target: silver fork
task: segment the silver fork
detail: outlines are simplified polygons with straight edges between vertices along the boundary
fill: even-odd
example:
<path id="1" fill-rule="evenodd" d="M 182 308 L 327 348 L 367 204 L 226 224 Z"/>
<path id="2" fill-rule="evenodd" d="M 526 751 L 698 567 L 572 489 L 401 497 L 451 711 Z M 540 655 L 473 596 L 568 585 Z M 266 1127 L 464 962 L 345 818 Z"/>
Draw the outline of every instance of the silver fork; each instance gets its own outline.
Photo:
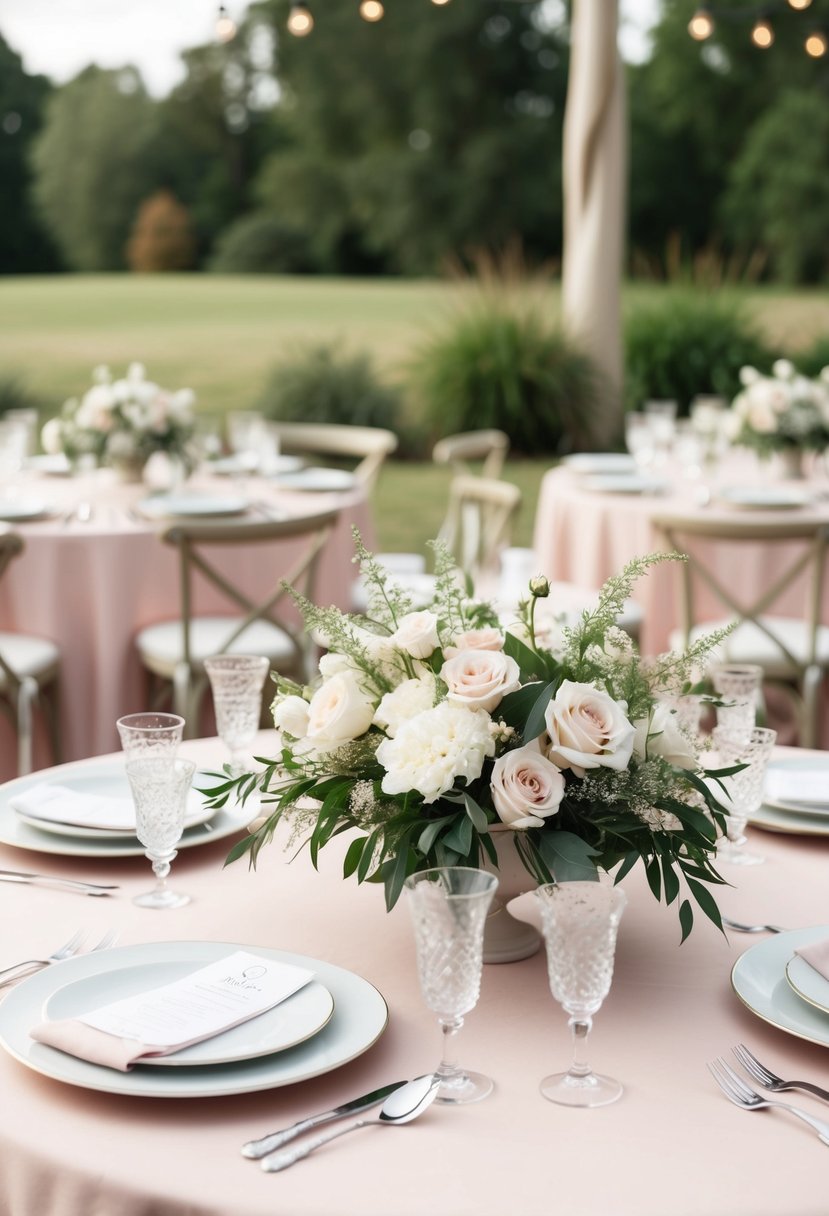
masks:
<path id="1" fill-rule="evenodd" d="M 734 1055 L 746 1071 L 760 1086 L 773 1092 L 777 1092 L 792 1089 L 799 1089 L 817 1097 L 829 1103 L 829 1091 L 809 1082 L 803 1081 L 785 1081 L 763 1065 L 743 1043 L 732 1048 Z"/>
<path id="2" fill-rule="evenodd" d="M 19 973 L 26 974 L 33 969 L 38 969 L 67 958 L 77 953 L 85 937 L 85 933 L 79 930 L 63 945 L 45 959 L 35 959 L 23 961 L 0 970 L 0 988 L 16 979 L 22 977 Z"/>
<path id="3" fill-rule="evenodd" d="M 751 934 L 763 932 L 778 933 L 787 931 L 781 926 L 770 924 L 763 924 L 751 925 L 733 920 L 723 915 L 721 918 L 724 927 L 739 932 Z"/>
<path id="4" fill-rule="evenodd" d="M 794 1115 L 806 1123 L 816 1132 L 823 1143 L 829 1146 L 829 1124 L 790 1104 L 763 1098 L 735 1073 L 721 1057 L 714 1062 L 708 1064 L 708 1068 L 721 1090 L 731 1102 L 742 1109 L 751 1110 L 760 1110 L 766 1108 L 780 1108 Z"/>

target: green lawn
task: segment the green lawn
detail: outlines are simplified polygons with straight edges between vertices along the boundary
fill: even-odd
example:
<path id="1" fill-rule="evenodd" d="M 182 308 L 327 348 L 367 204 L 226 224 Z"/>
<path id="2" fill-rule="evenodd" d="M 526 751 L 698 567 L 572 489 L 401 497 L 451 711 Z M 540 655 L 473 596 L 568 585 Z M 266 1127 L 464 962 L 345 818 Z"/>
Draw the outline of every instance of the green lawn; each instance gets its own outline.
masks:
<path id="1" fill-rule="evenodd" d="M 0 381 L 13 377 L 52 408 L 88 387 L 92 367 L 103 362 L 121 368 L 134 359 L 146 363 L 150 376 L 171 387 L 190 386 L 196 391 L 200 409 L 209 414 L 255 406 L 269 370 L 284 352 L 306 342 L 339 340 L 350 349 L 367 349 L 391 376 L 400 373 L 409 354 L 427 334 L 439 329 L 447 314 L 477 289 L 470 284 L 433 281 L 199 276 L 73 276 L 0 279 Z M 378 543 L 385 549 L 418 549 L 438 528 L 445 506 L 448 473 L 425 465 L 395 463 L 384 472 L 377 496 Z M 768 333 L 792 349 L 829 330 L 829 300 L 825 293 L 747 288 L 739 292 Z M 526 495 L 516 543 L 529 542 L 538 483 L 547 462 L 529 461 L 510 465 L 507 474 Z M 664 287 L 638 284 L 626 288 L 625 305 L 658 298 Z M 553 315 L 560 309 L 557 283 L 525 288 L 548 300 Z"/>

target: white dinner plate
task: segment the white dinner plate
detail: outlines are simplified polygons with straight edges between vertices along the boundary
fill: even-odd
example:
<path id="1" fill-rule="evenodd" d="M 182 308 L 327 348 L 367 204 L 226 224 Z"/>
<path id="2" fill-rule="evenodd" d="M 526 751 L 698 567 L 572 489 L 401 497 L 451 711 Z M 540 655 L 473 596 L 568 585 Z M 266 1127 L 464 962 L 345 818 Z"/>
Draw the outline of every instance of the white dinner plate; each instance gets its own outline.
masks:
<path id="1" fill-rule="evenodd" d="M 596 453 L 579 453 L 564 457 L 561 463 L 576 472 L 588 475 L 609 473 L 636 472 L 636 466 L 635 459 L 630 454 L 613 452 L 600 452 Z"/>
<path id="2" fill-rule="evenodd" d="M 746 1007 L 763 1020 L 795 1036 L 820 1045 L 829 1046 L 829 1017 L 796 995 L 786 979 L 786 967 L 798 947 L 829 936 L 829 924 L 795 930 L 775 935 L 748 949 L 734 964 L 731 977 L 733 990 Z"/>
<path id="3" fill-rule="evenodd" d="M 760 808 L 749 816 L 748 823 L 762 829 L 787 834 L 825 836 L 829 836 L 829 810 L 824 815 L 810 808 L 782 809 L 772 801 L 768 801 L 764 794 L 764 801 Z M 779 772 L 789 768 L 793 770 L 808 768 L 812 769 L 825 767 L 827 771 L 827 781 L 829 781 L 829 757 L 812 756 L 808 758 L 790 758 L 772 761 L 769 766 L 769 771 Z"/>
<path id="4" fill-rule="evenodd" d="M 65 835 L 47 831 L 23 821 L 10 805 L 10 800 L 17 794 L 43 781 L 43 773 L 36 772 L 0 785 L 0 843 L 37 852 L 66 856 L 98 857 L 103 858 L 144 856 L 144 848 L 136 838 L 120 832 L 102 838 L 87 831 L 82 834 L 78 831 Z M 49 775 L 56 783 L 70 785 L 77 791 L 86 789 L 103 796 L 130 796 L 123 758 L 103 757 L 99 760 L 74 762 L 50 769 Z M 209 843 L 244 831 L 247 818 L 221 809 L 206 822 L 185 829 L 177 848 L 182 849 Z M 199 784 L 203 775 L 197 771 L 194 781 Z M 204 789 L 215 783 L 208 777 Z"/>
<path id="5" fill-rule="evenodd" d="M 663 480 L 638 474 L 631 473 L 614 475 L 609 474 L 587 477 L 583 483 L 584 488 L 592 492 L 636 495 L 643 494 L 662 494 L 669 488 L 668 483 Z"/>
<path id="6" fill-rule="evenodd" d="M 54 513 L 51 507 L 39 500 L 19 499 L 0 500 L 0 521 L 9 522 L 25 522 L 44 518 Z"/>
<path id="7" fill-rule="evenodd" d="M 388 1010 L 383 996 L 366 980 L 333 964 L 303 956 L 258 946 L 211 942 L 162 942 L 128 946 L 76 956 L 38 972 L 9 991 L 0 1005 L 0 1046 L 32 1071 L 69 1084 L 99 1091 L 149 1097 L 182 1098 L 222 1096 L 270 1089 L 310 1079 L 346 1064 L 368 1050 L 382 1034 L 388 1022 Z M 143 964 L 157 965 L 180 960 L 184 947 L 194 962 L 203 966 L 237 950 L 249 951 L 278 961 L 312 970 L 334 1001 L 334 1013 L 326 1027 L 305 1042 L 277 1053 L 234 1063 L 173 1068 L 138 1066 L 127 1073 L 91 1064 L 32 1040 L 28 1031 L 42 1019 L 44 1006 L 70 980 L 80 980 Z"/>
<path id="8" fill-rule="evenodd" d="M 353 473 L 342 469 L 319 467 L 303 468 L 296 472 L 279 475 L 279 484 L 286 488 L 314 492 L 330 492 L 347 490 L 353 488 L 357 483 L 357 479 Z"/>
<path id="9" fill-rule="evenodd" d="M 824 1013 L 829 1014 L 829 982 L 805 960 L 795 953 L 786 965 L 786 980 L 798 997 Z"/>
<path id="10" fill-rule="evenodd" d="M 260 467 L 259 459 L 254 452 L 252 460 L 247 456 L 233 455 L 210 461 L 205 467 L 207 472 L 222 476 L 236 476 L 250 474 L 278 475 L 282 473 L 293 472 L 303 467 L 304 462 L 301 457 L 285 455 L 265 457 L 264 467 Z"/>
<path id="11" fill-rule="evenodd" d="M 814 499 L 808 491 L 790 487 L 764 486 L 755 487 L 743 486 L 722 488 L 717 493 L 718 498 L 729 505 L 737 508 L 762 510 L 795 509 L 809 505 Z"/>
<path id="12" fill-rule="evenodd" d="M 50 832 L 56 835 L 87 839 L 136 840 L 135 828 L 110 828 L 96 827 L 49 819 L 26 813 L 15 807 L 14 812 L 24 822 L 41 831 Z M 132 797 L 125 779 L 122 787 L 113 776 L 112 780 L 91 779 L 84 780 L 76 779 L 67 783 L 67 787 L 78 793 L 85 793 L 122 798 Z M 186 829 L 208 822 L 217 812 L 206 805 L 206 799 L 193 788 L 188 796 L 184 825 Z M 195 780 L 204 785 L 203 774 L 197 774 Z"/>
<path id="13" fill-rule="evenodd" d="M 208 518 L 234 516 L 242 514 L 248 510 L 250 504 L 246 498 L 189 494 L 164 494 L 142 500 L 137 507 L 138 511 L 147 518 Z"/>
<path id="14" fill-rule="evenodd" d="M 26 468 L 39 473 L 54 476 L 68 476 L 71 472 L 71 467 L 67 457 L 63 452 L 54 454 L 38 454 L 27 457 L 25 461 Z"/>
<path id="15" fill-rule="evenodd" d="M 331 993 L 315 979 L 273 1008 L 220 1034 L 167 1056 L 159 1056 L 142 1061 L 142 1067 L 182 1067 L 226 1064 L 260 1057 L 288 1049 L 310 1038 L 325 1026 L 333 1015 L 334 1005 Z M 179 956 L 171 960 L 133 963 L 117 969 L 69 981 L 52 994 L 44 1005 L 43 1018 L 50 1020 L 79 1017 L 114 1001 L 129 998 L 180 980 L 204 966 L 203 960 L 194 956 L 192 944 L 182 943 Z"/>
<path id="16" fill-rule="evenodd" d="M 764 805 L 774 809 L 806 815 L 815 815 L 829 818 L 829 758 L 816 757 L 809 760 L 805 758 L 775 761 L 769 764 L 766 776 L 766 786 L 763 796 Z M 800 801 L 782 796 L 786 788 L 785 779 L 787 771 L 793 773 L 820 770 L 824 775 L 826 797 L 824 801 Z"/>

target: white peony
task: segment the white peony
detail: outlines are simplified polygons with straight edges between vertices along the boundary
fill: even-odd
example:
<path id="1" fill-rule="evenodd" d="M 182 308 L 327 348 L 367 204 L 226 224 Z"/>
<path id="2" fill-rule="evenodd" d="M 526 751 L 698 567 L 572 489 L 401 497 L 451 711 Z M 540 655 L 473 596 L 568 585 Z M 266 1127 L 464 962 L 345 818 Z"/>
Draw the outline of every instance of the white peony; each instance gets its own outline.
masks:
<path id="1" fill-rule="evenodd" d="M 494 755 L 495 741 L 491 728 L 489 714 L 445 701 L 402 724 L 394 738 L 383 740 L 376 751 L 377 758 L 386 771 L 382 781 L 383 792 L 392 795 L 415 791 L 423 795 L 425 803 L 432 803 L 451 788 L 459 777 L 468 783 L 480 776 L 485 758 Z"/>
<path id="2" fill-rule="evenodd" d="M 505 695 L 520 686 L 520 673 L 518 665 L 514 660 L 500 651 L 482 650 L 464 650 L 444 662 L 440 672 L 441 679 L 447 684 L 447 700 L 492 712 Z"/>
<path id="3" fill-rule="evenodd" d="M 548 758 L 561 767 L 570 768 L 581 777 L 587 768 L 606 767 L 620 771 L 627 767 L 632 754 L 635 729 L 626 716 L 627 706 L 625 702 L 617 702 L 593 685 L 564 680 L 547 708 L 545 718 L 551 745 L 547 748 Z"/>
<path id="4" fill-rule="evenodd" d="M 63 430 L 61 421 L 57 418 L 52 418 L 45 423 L 41 431 L 41 441 L 44 451 L 48 454 L 57 454 L 63 451 Z"/>
<path id="5" fill-rule="evenodd" d="M 414 658 L 421 659 L 428 658 L 438 646 L 437 617 L 432 613 L 426 610 L 407 614 L 400 621 L 397 629 L 391 636 L 392 643 Z"/>
<path id="6" fill-rule="evenodd" d="M 640 719 L 635 722 L 635 734 L 633 746 L 634 754 L 644 760 L 658 755 L 677 767 L 693 771 L 697 766 L 697 759 L 692 744 L 679 728 L 675 714 L 666 705 L 658 704 L 653 707 L 649 719 Z"/>
<path id="7" fill-rule="evenodd" d="M 277 730 L 285 731 L 296 738 L 304 738 L 308 731 L 310 715 L 310 704 L 298 695 L 287 695 L 275 701 L 273 707 L 273 722 Z"/>
<path id="8" fill-rule="evenodd" d="M 384 729 L 390 737 L 394 737 L 403 723 L 433 706 L 435 701 L 435 678 L 423 678 L 406 680 L 393 690 L 383 696 L 374 716 L 374 723 Z"/>
<path id="9" fill-rule="evenodd" d="M 540 753 L 535 743 L 505 753 L 494 762 L 491 779 L 491 789 L 493 804 L 502 822 L 516 830 L 543 826 L 544 819 L 556 813 L 564 795 L 565 783 L 561 771 L 548 759 Z"/>
<path id="10" fill-rule="evenodd" d="M 479 629 L 469 630 L 453 639 L 453 644 L 444 648 L 444 656 L 448 659 L 465 650 L 502 651 L 504 646 L 504 637 L 501 631 L 493 626 Z"/>
<path id="11" fill-rule="evenodd" d="M 365 733 L 371 725 L 374 714 L 374 703 L 362 687 L 355 673 L 343 671 L 326 680 L 314 695 L 310 703 L 307 735 L 315 744 L 336 745 L 350 741 Z"/>

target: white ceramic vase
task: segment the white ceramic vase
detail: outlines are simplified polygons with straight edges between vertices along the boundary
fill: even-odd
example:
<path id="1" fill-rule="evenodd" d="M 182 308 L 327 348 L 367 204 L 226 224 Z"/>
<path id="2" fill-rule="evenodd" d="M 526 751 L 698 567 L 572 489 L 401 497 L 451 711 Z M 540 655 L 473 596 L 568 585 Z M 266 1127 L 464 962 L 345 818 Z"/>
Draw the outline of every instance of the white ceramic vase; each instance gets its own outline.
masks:
<path id="1" fill-rule="evenodd" d="M 494 824 L 490 829 L 498 859 L 497 869 L 484 860 L 482 867 L 497 875 L 499 884 L 485 924 L 483 963 L 505 963 L 519 961 L 536 953 L 541 945 L 541 936 L 534 927 L 513 917 L 507 910 L 508 901 L 536 887 L 537 883 L 524 866 L 515 848 L 513 830 Z"/>

